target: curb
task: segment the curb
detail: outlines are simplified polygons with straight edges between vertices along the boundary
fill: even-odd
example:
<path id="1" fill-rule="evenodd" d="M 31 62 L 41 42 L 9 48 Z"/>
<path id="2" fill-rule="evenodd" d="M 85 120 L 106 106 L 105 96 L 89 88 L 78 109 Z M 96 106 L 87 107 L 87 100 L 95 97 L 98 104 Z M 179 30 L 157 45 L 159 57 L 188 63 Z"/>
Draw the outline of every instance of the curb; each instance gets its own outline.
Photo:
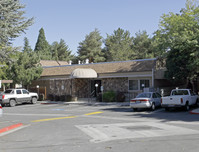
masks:
<path id="1" fill-rule="evenodd" d="M 19 124 L 15 124 L 4 128 L 0 129 L 0 134 L 11 130 L 22 126 L 24 125 L 21 123 L 17 123 Z"/>
<path id="2" fill-rule="evenodd" d="M 195 112 L 193 111 L 195 110 L 188 112 L 191 114 L 199 114 L 199 112 Z"/>
<path id="3" fill-rule="evenodd" d="M 39 103 L 42 104 L 59 104 L 57 103 Z"/>

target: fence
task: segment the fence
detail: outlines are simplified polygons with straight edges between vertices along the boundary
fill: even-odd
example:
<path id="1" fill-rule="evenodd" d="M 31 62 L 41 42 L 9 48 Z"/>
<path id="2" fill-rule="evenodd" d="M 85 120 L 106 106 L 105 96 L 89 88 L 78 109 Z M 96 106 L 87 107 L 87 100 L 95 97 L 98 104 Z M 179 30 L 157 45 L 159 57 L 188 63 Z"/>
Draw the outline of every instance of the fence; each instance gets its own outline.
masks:
<path id="1" fill-rule="evenodd" d="M 38 87 L 40 88 L 32 87 L 34 88 L 29 88 L 30 93 L 31 92 L 35 92 L 38 93 L 39 96 L 43 95 L 44 96 L 44 100 L 48 99 L 47 98 L 46 91 L 46 87 Z"/>

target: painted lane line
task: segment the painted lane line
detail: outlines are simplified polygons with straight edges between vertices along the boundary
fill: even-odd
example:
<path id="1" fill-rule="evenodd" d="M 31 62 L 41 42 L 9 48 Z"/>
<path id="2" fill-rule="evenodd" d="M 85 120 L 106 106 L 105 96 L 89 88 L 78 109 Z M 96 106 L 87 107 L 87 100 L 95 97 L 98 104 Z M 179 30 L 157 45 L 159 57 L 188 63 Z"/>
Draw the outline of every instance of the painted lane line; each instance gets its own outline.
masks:
<path id="1" fill-rule="evenodd" d="M 24 113 L 25 114 L 19 113 L 4 113 L 4 115 L 13 115 L 17 116 L 15 115 L 24 116 L 66 116 L 64 117 L 68 116 L 70 115 L 62 114 L 32 114 L 28 113 L 30 114 Z"/>
<path id="2" fill-rule="evenodd" d="M 49 121 L 56 120 L 65 119 L 72 118 L 76 118 L 78 116 L 68 116 L 66 117 L 51 118 L 47 119 L 34 120 L 30 122 L 40 122 Z"/>
<path id="3" fill-rule="evenodd" d="M 31 125 L 29 124 L 30 125 L 25 125 L 19 126 L 16 128 L 14 128 L 10 130 L 0 133 L 0 137 L 14 132 L 27 127 Z"/>
<path id="4" fill-rule="evenodd" d="M 17 123 L 19 124 L 15 124 L 4 128 L 0 129 L 0 134 L 7 131 L 14 129 L 23 125 L 22 123 Z"/>
<path id="5" fill-rule="evenodd" d="M 89 115 L 99 114 L 104 112 L 98 111 L 98 112 L 94 112 L 86 114 L 84 114 L 88 116 Z"/>

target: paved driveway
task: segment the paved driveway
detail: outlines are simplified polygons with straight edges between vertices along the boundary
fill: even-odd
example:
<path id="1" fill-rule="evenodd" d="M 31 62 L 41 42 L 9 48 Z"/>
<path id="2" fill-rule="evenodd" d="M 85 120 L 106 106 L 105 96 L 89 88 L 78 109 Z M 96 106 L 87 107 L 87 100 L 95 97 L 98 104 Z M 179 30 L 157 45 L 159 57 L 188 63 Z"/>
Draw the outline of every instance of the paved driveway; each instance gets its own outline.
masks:
<path id="1" fill-rule="evenodd" d="M 193 115 L 188 112 L 182 111 L 175 111 L 167 112 L 163 109 L 159 109 L 155 111 L 143 111 L 133 112 L 128 106 L 99 104 L 69 104 L 42 104 L 30 105 L 32 104 L 19 105 L 15 107 L 4 107 L 4 115 L 0 119 L 0 129 L 8 125 L 23 123 L 24 124 L 20 127 L 4 134 L 0 134 L 0 151 L 5 152 L 33 152 L 37 151 L 42 152 L 54 151 L 59 152 L 64 152 L 68 151 L 73 152 L 89 152 L 93 151 L 98 152 L 110 151 L 117 152 L 128 152 L 133 151 L 146 152 L 159 151 L 163 152 L 174 151 L 178 152 L 181 151 L 199 151 L 199 115 Z"/>

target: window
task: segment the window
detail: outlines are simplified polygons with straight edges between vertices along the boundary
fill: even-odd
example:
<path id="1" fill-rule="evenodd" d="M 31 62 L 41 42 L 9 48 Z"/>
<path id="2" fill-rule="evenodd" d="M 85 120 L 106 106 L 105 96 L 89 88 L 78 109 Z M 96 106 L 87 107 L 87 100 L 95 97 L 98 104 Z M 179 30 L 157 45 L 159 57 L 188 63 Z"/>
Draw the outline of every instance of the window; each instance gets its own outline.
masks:
<path id="1" fill-rule="evenodd" d="M 138 98 L 151 98 L 151 93 L 142 93 L 137 96 L 135 97 Z"/>
<path id="2" fill-rule="evenodd" d="M 22 90 L 16 90 L 17 95 L 18 94 L 22 94 L 21 91 Z"/>
<path id="3" fill-rule="evenodd" d="M 149 80 L 140 80 L 140 89 L 147 88 L 151 87 L 150 86 L 149 83 Z"/>
<path id="4" fill-rule="evenodd" d="M 138 80 L 129 80 L 129 90 L 139 90 L 138 87 Z"/>
<path id="5" fill-rule="evenodd" d="M 172 93 L 172 95 L 189 95 L 188 91 L 186 90 L 174 90 Z"/>
<path id="6" fill-rule="evenodd" d="M 22 90 L 23 94 L 28 94 L 30 93 L 26 90 Z"/>
<path id="7" fill-rule="evenodd" d="M 156 94 L 154 92 L 152 98 L 157 98 Z"/>
<path id="8" fill-rule="evenodd" d="M 14 92 L 11 90 L 8 90 L 4 91 L 4 93 L 7 93 L 10 94 Z"/>
<path id="9" fill-rule="evenodd" d="M 158 93 L 156 93 L 156 96 L 159 98 L 161 98 L 161 95 Z"/>

